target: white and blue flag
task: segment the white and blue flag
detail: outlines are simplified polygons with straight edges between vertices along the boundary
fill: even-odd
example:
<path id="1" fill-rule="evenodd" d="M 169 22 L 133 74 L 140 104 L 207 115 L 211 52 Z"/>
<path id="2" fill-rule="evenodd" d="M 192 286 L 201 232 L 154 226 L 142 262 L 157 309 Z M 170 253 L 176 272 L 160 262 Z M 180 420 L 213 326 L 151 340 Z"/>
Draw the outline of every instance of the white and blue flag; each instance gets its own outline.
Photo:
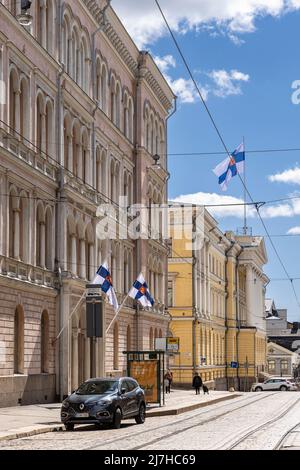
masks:
<path id="1" fill-rule="evenodd" d="M 245 154 L 244 143 L 242 143 L 234 152 L 218 165 L 213 171 L 219 179 L 219 184 L 224 192 L 227 190 L 229 181 L 235 176 L 244 172 L 245 158 Z"/>
<path id="2" fill-rule="evenodd" d="M 151 295 L 147 284 L 142 274 L 140 274 L 137 279 L 134 283 L 128 295 L 132 298 L 137 300 L 141 303 L 143 307 L 153 307 L 154 303 L 154 300 Z"/>
<path id="3" fill-rule="evenodd" d="M 101 286 L 101 290 L 107 295 L 109 302 L 113 307 L 116 312 L 119 308 L 117 299 L 113 285 L 112 280 L 108 267 L 107 263 L 105 262 L 99 268 L 94 279 L 93 280 L 92 284 L 98 284 Z"/>

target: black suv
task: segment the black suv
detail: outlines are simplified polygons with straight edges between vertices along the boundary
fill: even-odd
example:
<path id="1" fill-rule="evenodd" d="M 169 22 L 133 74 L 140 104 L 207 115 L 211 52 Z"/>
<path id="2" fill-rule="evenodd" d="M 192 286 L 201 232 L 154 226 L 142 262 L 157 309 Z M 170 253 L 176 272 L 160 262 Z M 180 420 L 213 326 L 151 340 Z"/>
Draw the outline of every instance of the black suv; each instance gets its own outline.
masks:
<path id="1" fill-rule="evenodd" d="M 65 426 L 66 430 L 72 431 L 75 424 L 89 424 L 93 423 L 99 426 L 106 423 L 111 424 L 116 428 L 120 428 L 122 419 L 131 418 L 135 418 L 137 424 L 141 424 L 145 423 L 146 405 L 144 390 L 142 390 L 136 380 L 126 377 L 117 379 L 105 378 L 100 378 L 90 379 L 83 383 L 78 389 L 62 402 L 61 415 L 61 420 Z"/>

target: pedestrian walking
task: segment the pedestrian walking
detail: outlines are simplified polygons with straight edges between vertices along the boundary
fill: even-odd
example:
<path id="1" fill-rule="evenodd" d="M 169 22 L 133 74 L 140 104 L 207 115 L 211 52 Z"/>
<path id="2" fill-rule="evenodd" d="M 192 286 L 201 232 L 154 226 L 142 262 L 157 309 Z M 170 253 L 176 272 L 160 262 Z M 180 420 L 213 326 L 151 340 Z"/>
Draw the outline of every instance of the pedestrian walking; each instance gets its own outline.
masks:
<path id="1" fill-rule="evenodd" d="M 170 393 L 171 389 L 171 385 L 173 380 L 173 375 L 169 368 L 164 376 L 164 384 L 166 389 L 166 393 Z"/>
<path id="2" fill-rule="evenodd" d="M 193 384 L 192 382 L 193 389 L 194 387 L 196 391 L 196 395 L 200 394 L 200 388 L 202 387 L 203 383 L 201 378 L 198 373 L 196 373 L 193 379 Z"/>

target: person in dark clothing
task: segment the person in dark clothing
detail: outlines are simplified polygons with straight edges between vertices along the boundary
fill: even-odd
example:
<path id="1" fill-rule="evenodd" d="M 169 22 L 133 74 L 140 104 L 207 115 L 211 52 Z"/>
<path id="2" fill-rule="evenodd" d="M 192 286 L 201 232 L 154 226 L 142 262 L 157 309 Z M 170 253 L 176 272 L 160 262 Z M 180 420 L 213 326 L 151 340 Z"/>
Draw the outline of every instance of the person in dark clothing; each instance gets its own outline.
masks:
<path id="1" fill-rule="evenodd" d="M 196 373 L 193 379 L 193 385 L 192 383 L 193 389 L 194 387 L 196 391 L 196 395 L 199 394 L 200 394 L 200 389 L 202 386 L 202 380 L 198 373 Z"/>

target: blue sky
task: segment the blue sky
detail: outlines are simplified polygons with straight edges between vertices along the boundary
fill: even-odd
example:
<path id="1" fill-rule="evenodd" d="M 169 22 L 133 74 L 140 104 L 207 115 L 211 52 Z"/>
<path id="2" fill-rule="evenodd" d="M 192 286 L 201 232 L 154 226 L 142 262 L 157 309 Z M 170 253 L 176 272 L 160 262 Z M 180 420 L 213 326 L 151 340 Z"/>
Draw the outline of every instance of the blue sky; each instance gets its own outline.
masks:
<path id="1" fill-rule="evenodd" d="M 292 83 L 300 78 L 297 41 L 300 19 L 300 0 L 209 0 L 188 0 L 179 3 L 176 11 L 177 0 L 162 0 L 161 4 L 174 29 L 183 51 L 205 96 L 210 109 L 229 149 L 234 151 L 245 135 L 246 149 L 269 149 L 300 148 L 300 106 L 292 103 Z M 116 0 L 111 3 L 140 46 L 151 51 L 179 97 L 177 113 L 169 120 L 169 153 L 206 152 L 216 152 L 224 150 L 216 133 L 190 82 L 186 71 L 171 39 L 164 28 L 154 2 L 146 0 L 142 7 L 137 0 Z M 223 203 L 227 201 L 226 197 L 243 199 L 243 189 L 238 177 L 232 180 L 226 193 L 220 190 L 212 170 L 226 156 L 175 156 L 169 155 L 169 170 L 171 174 L 169 191 L 171 200 L 185 195 L 190 202 Z M 255 201 L 270 201 L 300 194 L 300 152 L 253 153 L 246 155 L 247 167 L 247 186 Z M 292 202 L 273 203 L 262 209 L 269 232 L 274 235 L 286 235 L 289 230 L 300 226 L 300 200 Z M 291 277 L 300 277 L 300 236 L 273 238 L 273 240 Z M 300 311 L 295 301 L 289 282 L 273 281 L 268 285 L 267 296 L 272 297 L 279 308 L 287 307 L 290 320 L 300 321 Z M 241 209 L 234 213 L 218 209 L 214 214 L 222 230 L 235 230 L 242 226 Z M 265 271 L 271 279 L 285 278 L 284 272 L 267 240 L 269 262 Z M 263 226 L 253 215 L 248 221 L 255 235 L 264 235 Z M 300 281 L 295 281 L 296 289 L 300 298 Z M 179 12 L 183 2 L 186 6 Z"/>

